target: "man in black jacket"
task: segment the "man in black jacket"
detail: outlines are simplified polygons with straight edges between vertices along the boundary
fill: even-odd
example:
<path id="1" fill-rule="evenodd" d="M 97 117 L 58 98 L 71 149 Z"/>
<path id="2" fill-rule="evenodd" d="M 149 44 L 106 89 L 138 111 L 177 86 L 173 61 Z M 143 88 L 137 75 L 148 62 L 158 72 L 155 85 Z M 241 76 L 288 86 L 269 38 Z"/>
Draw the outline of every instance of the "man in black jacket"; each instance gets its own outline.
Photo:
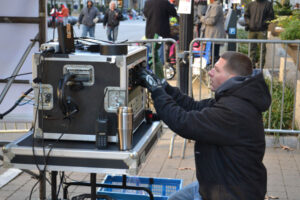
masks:
<path id="1" fill-rule="evenodd" d="M 245 23 L 245 27 L 246 31 L 249 31 L 248 38 L 251 39 L 267 39 L 267 33 L 269 21 L 274 19 L 274 13 L 272 3 L 267 0 L 257 0 L 248 4 L 244 15 Z M 256 66 L 256 62 L 258 62 L 258 56 L 256 56 L 261 54 L 258 52 L 259 48 L 257 48 L 257 44 L 255 43 L 251 43 L 250 51 L 250 56 L 252 60 L 253 68 L 257 67 Z M 264 67 L 265 61 L 266 50 L 266 46 L 265 42 L 262 46 L 262 51 L 261 66 Z"/>
<path id="2" fill-rule="evenodd" d="M 235 52 L 225 52 L 220 58 L 212 70 L 208 71 L 211 79 L 211 88 L 215 93 L 215 98 L 203 100 L 198 102 L 180 92 L 178 88 L 175 88 L 167 84 L 164 80 L 160 81 L 156 76 L 143 69 L 139 72 L 140 81 L 141 85 L 145 87 L 152 93 L 152 97 L 157 114 L 168 126 L 173 131 L 184 138 L 196 141 L 194 150 L 195 158 L 197 182 L 185 188 L 171 196 L 169 200 L 187 200 L 192 199 L 215 200 L 263 200 L 266 192 L 266 184 L 267 178 L 266 170 L 262 162 L 265 150 L 265 142 L 264 129 L 262 119 L 262 112 L 266 111 L 270 105 L 271 99 L 270 94 L 262 73 L 256 74 L 252 74 L 252 64 L 250 59 L 245 55 Z"/>
<path id="3" fill-rule="evenodd" d="M 103 22 L 103 26 L 105 30 L 107 24 L 107 31 L 106 31 L 109 42 L 110 41 L 116 42 L 118 34 L 118 30 L 119 22 L 122 18 L 123 17 L 120 11 L 116 8 L 117 6 L 117 2 L 115 1 L 111 1 L 109 5 L 109 8 L 105 14 Z"/>

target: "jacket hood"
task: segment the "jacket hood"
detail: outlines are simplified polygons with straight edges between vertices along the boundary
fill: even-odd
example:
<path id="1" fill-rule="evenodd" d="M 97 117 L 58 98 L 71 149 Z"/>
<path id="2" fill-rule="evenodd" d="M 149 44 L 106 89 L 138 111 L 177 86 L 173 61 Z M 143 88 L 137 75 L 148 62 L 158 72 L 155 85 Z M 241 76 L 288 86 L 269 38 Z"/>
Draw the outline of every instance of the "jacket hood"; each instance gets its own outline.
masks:
<path id="1" fill-rule="evenodd" d="M 266 111 L 269 107 L 271 103 L 271 98 L 268 87 L 265 81 L 262 73 L 258 73 L 260 74 L 254 74 L 250 76 L 240 76 L 234 77 L 228 80 L 219 87 L 216 92 L 215 96 L 216 100 L 220 99 L 223 96 L 233 96 L 244 100 L 248 102 L 258 109 L 261 113 L 262 112 Z"/>

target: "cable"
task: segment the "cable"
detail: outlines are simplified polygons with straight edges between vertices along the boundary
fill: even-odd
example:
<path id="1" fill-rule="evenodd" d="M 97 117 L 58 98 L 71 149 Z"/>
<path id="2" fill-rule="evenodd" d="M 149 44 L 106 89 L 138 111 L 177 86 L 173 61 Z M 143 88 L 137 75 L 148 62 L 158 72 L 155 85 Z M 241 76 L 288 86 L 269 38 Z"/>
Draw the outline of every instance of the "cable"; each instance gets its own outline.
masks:
<path id="1" fill-rule="evenodd" d="M 34 189 L 40 181 L 42 179 L 37 180 L 37 181 L 32 188 L 29 196 L 29 200 L 31 200 L 32 194 L 34 190 Z"/>
<path id="2" fill-rule="evenodd" d="M 64 178 L 64 172 L 63 172 L 61 173 L 60 174 L 60 183 L 58 189 L 58 191 L 56 195 L 56 199 L 58 199 L 58 198 L 60 191 L 61 188 L 64 181 L 63 182 Z"/>
<path id="3" fill-rule="evenodd" d="M 33 91 L 33 88 L 28 89 L 20 98 L 19 96 L 19 98 L 11 108 L 2 114 L 0 114 L 0 120 L 2 119 L 8 114 L 16 108 L 19 104 L 29 93 Z"/>
<path id="4" fill-rule="evenodd" d="M 27 74 L 32 74 L 32 72 L 29 72 L 25 73 L 19 74 L 5 78 L 4 80 L 9 80 L 7 79 L 13 78 L 18 76 L 29 75 Z"/>

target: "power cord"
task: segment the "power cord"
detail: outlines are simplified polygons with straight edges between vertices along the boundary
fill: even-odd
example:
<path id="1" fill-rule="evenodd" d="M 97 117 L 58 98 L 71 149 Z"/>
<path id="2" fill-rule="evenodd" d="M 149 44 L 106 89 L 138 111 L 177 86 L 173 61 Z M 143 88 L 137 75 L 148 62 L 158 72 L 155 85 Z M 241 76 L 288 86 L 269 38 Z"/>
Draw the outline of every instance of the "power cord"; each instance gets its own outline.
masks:
<path id="1" fill-rule="evenodd" d="M 15 109 L 20 103 L 29 93 L 33 91 L 33 88 L 28 89 L 20 98 L 19 96 L 19 98 L 11 108 L 5 112 L 1 114 L 0 115 L 0 120 L 4 118 L 4 117 Z"/>
<path id="2" fill-rule="evenodd" d="M 30 74 L 32 74 L 32 72 L 26 72 L 28 73 L 23 73 L 12 76 L 10 76 L 4 79 L 5 80 L 7 80 L 15 77 L 22 76 Z"/>

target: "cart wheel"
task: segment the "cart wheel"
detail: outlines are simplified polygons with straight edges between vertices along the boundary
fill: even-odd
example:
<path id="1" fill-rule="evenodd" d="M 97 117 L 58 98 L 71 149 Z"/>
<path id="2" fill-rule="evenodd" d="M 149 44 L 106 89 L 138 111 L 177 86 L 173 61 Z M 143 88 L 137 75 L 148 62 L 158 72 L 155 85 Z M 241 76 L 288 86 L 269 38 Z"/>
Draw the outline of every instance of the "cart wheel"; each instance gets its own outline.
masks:
<path id="1" fill-rule="evenodd" d="M 174 68 L 172 64 L 168 63 L 167 63 L 163 66 L 164 76 L 167 80 L 169 80 L 173 79 L 176 73 L 176 69 Z"/>

